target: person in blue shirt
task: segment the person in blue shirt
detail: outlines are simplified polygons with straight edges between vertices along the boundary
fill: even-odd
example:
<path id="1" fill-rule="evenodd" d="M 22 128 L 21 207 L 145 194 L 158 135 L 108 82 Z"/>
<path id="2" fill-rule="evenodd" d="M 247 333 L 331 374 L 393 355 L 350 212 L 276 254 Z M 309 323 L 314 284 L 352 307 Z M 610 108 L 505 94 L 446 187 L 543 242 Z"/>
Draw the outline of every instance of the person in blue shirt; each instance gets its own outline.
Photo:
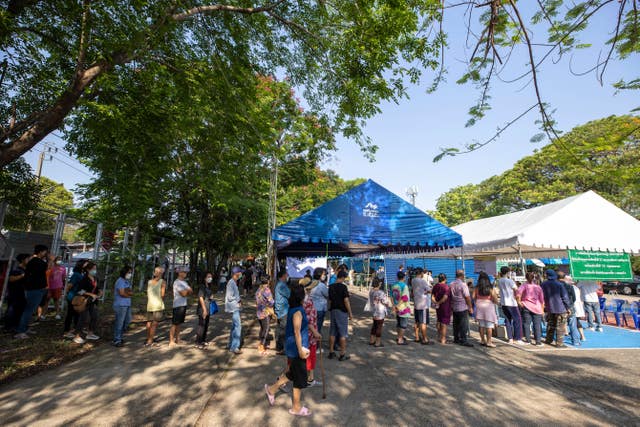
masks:
<path id="1" fill-rule="evenodd" d="M 305 289 L 300 285 L 294 285 L 290 292 L 289 307 L 287 315 L 287 322 L 285 344 L 285 349 L 288 360 L 288 367 L 278 378 L 273 385 L 264 384 L 264 389 L 270 405 L 274 405 L 276 392 L 289 381 L 293 382 L 292 408 L 288 410 L 290 414 L 305 417 L 311 415 L 311 411 L 301 403 L 301 391 L 308 386 L 307 379 L 307 369 L 306 360 L 310 354 L 309 347 L 309 337 L 308 320 L 302 303 L 305 297 Z"/>
<path id="2" fill-rule="evenodd" d="M 126 266 L 121 269 L 119 277 L 115 284 L 113 308 L 115 312 L 114 335 L 112 345 L 118 347 L 123 347 L 123 333 L 128 327 L 131 321 L 131 297 L 133 296 L 133 292 L 130 281 L 132 277 L 132 267 Z"/>
<path id="3" fill-rule="evenodd" d="M 556 347 L 563 348 L 567 346 L 564 343 L 564 337 L 566 333 L 567 322 L 570 311 L 571 305 L 566 288 L 558 279 L 557 273 L 550 269 L 546 271 L 547 280 L 543 282 L 541 286 L 543 291 L 545 303 L 545 309 L 548 319 L 545 344 L 551 345 L 556 334 Z"/>
<path id="4" fill-rule="evenodd" d="M 276 344 L 276 354 L 280 355 L 284 354 L 284 343 L 287 320 L 287 316 L 289 309 L 289 305 L 288 300 L 290 296 L 290 289 L 287 283 L 289 277 L 286 270 L 280 270 L 277 275 L 277 282 L 275 288 L 275 305 L 274 307 L 277 318 L 276 337 L 277 335 Z"/>

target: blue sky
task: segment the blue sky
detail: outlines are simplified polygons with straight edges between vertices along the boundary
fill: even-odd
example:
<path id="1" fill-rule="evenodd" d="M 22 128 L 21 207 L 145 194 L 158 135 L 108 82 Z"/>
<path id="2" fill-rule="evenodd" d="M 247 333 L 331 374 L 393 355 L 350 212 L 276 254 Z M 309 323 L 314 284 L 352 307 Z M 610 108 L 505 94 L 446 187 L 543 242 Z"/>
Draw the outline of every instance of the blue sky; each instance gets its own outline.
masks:
<path id="1" fill-rule="evenodd" d="M 409 89 L 409 97 L 398 104 L 386 103 L 381 106 L 382 113 L 368 121 L 365 132 L 379 148 L 374 164 L 368 161 L 353 142 L 339 138 L 337 151 L 322 167 L 334 169 L 344 179 L 370 178 L 404 198 L 407 187 L 418 186 L 417 207 L 433 210 L 438 196 L 455 186 L 478 182 L 511 168 L 514 162 L 549 142 L 531 143 L 530 138 L 539 132 L 536 123 L 538 116 L 534 110 L 511 127 L 496 141 L 474 153 L 444 159 L 435 165 L 431 160 L 440 152 L 439 147 L 460 147 L 474 140 L 482 141 L 492 136 L 497 127 L 501 127 L 535 102 L 533 85 L 526 85 L 527 80 L 509 84 L 495 80 L 492 90 L 492 109 L 482 121 L 470 128 L 465 128 L 468 109 L 478 97 L 478 91 L 471 85 L 460 86 L 455 83 L 464 70 L 466 28 L 462 23 L 462 9 L 446 11 L 445 27 L 455 28 L 450 35 L 446 59 L 449 70 L 447 80 L 433 95 L 425 93 L 434 72 L 428 71 L 422 84 Z M 594 48 L 579 51 L 555 64 L 550 61 L 544 64 L 539 74 L 542 96 L 556 111 L 554 115 L 560 129 L 566 131 L 585 122 L 615 114 L 625 114 L 640 105 L 639 93 L 625 92 L 616 94 L 611 84 L 621 78 L 631 79 L 640 69 L 640 58 L 636 54 L 622 63 L 610 63 L 602 87 L 593 73 L 577 77 L 570 72 L 585 70 L 593 66 L 599 55 L 607 55 L 602 42 L 611 36 L 609 32 L 616 18 L 617 1 L 590 24 L 590 28 L 581 39 L 594 41 Z M 43 174 L 73 189 L 76 185 L 90 181 L 90 171 L 59 151 L 52 160 L 44 163 Z M 504 79 L 513 78 L 526 70 L 526 59 L 521 51 L 514 54 L 503 74 Z M 35 170 L 42 144 L 24 157 Z M 46 139 L 60 148 L 65 143 L 52 134 Z M 532 35 L 536 41 L 543 42 L 546 35 L 540 30 Z"/>

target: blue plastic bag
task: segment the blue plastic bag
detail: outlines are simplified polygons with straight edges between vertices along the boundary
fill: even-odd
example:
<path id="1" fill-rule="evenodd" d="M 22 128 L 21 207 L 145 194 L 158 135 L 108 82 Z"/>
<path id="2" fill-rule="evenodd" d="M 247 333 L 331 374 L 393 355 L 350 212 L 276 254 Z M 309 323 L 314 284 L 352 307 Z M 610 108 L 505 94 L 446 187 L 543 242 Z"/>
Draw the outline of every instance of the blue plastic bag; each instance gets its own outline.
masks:
<path id="1" fill-rule="evenodd" d="M 210 302 L 209 309 L 209 314 L 211 315 L 215 314 L 219 312 L 219 308 L 215 300 L 211 300 Z"/>

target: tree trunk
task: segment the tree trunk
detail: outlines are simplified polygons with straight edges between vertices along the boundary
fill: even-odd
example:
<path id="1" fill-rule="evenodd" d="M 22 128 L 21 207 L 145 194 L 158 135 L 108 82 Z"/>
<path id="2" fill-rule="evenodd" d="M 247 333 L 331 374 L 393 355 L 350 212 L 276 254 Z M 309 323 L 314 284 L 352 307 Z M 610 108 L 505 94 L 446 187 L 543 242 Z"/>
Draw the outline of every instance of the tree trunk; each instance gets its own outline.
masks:
<path id="1" fill-rule="evenodd" d="M 48 135 L 49 133 L 62 126 L 64 120 L 72 109 L 77 105 L 79 99 L 85 91 L 108 67 L 106 63 L 102 63 L 93 66 L 85 71 L 78 73 L 70 85 L 51 107 L 40 113 L 36 114 L 35 118 L 28 120 L 31 124 L 25 122 L 16 124 L 16 128 L 23 128 L 27 129 L 23 133 L 8 144 L 0 145 L 0 167 L 5 166 L 20 157 Z"/>

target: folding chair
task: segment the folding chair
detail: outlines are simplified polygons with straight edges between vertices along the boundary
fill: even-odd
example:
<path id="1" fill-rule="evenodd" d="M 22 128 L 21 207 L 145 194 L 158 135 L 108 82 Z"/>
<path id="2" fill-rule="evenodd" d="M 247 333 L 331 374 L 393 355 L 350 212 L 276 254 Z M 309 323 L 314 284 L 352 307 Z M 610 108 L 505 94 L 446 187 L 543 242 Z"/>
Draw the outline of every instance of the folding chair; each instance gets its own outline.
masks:
<path id="1" fill-rule="evenodd" d="M 614 301 L 616 304 L 616 311 L 614 311 L 614 316 L 616 321 L 616 325 L 621 327 L 624 322 L 624 326 L 628 326 L 627 318 L 623 309 L 624 305 L 626 301 L 622 299 L 615 299 Z"/>
<path id="2" fill-rule="evenodd" d="M 605 323 L 609 323 L 606 306 L 606 298 L 604 297 L 599 297 L 600 310 L 600 314 L 602 322 Z"/>

